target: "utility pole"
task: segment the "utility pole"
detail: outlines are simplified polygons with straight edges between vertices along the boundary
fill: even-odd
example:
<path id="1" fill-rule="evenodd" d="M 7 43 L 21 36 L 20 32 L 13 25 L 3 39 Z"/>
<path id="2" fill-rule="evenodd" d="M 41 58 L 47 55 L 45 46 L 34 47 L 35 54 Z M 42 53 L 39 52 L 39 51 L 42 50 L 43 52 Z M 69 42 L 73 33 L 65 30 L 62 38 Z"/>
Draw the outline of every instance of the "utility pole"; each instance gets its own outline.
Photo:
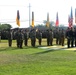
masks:
<path id="1" fill-rule="evenodd" d="M 30 7 L 31 7 L 29 2 L 29 26 L 29 28 L 31 24 L 30 23 L 31 22 L 30 17 L 31 19 L 30 14 L 31 10 Z"/>

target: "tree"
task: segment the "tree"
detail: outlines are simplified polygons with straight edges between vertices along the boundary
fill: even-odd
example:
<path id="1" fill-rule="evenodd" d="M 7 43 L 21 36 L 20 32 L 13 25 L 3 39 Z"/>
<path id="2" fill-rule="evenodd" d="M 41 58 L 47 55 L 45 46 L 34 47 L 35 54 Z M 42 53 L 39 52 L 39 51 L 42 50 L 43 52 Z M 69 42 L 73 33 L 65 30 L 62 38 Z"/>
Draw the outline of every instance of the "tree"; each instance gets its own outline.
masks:
<path id="1" fill-rule="evenodd" d="M 54 27 L 55 23 L 54 21 L 50 21 L 49 24 L 49 29 L 53 29 L 55 26 Z M 47 21 L 45 19 L 43 22 L 45 26 Z"/>
<path id="2" fill-rule="evenodd" d="M 0 24 L 0 30 L 5 29 L 9 29 L 13 27 L 9 24 Z"/>

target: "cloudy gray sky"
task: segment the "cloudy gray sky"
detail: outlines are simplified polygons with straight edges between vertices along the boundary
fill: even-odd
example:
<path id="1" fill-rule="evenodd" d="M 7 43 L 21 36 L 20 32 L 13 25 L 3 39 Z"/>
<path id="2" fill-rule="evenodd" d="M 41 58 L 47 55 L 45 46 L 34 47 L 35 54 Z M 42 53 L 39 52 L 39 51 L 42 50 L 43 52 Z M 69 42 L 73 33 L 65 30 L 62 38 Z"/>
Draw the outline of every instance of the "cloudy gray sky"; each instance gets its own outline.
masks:
<path id="1" fill-rule="evenodd" d="M 20 28 L 29 27 L 29 6 L 28 8 L 30 2 L 31 7 L 30 18 L 31 16 L 31 12 L 34 11 L 34 13 L 35 25 L 39 23 L 42 24 L 44 19 L 45 21 L 47 18 L 47 12 L 49 12 L 50 21 L 54 21 L 55 23 L 56 19 L 56 14 L 58 11 L 59 17 L 59 24 L 66 24 L 67 26 L 68 22 L 68 15 L 70 14 L 71 8 L 72 6 L 73 10 L 73 17 L 75 20 L 74 15 L 75 17 L 74 13 L 75 15 L 74 11 L 75 13 L 76 4 L 76 0 L 0 0 L 0 23 L 7 23 L 11 24 L 13 28 L 18 27 L 16 24 L 16 18 L 17 10 L 21 11 L 20 12 L 20 17 L 21 23 Z M 74 20 L 73 22 L 75 23 Z"/>

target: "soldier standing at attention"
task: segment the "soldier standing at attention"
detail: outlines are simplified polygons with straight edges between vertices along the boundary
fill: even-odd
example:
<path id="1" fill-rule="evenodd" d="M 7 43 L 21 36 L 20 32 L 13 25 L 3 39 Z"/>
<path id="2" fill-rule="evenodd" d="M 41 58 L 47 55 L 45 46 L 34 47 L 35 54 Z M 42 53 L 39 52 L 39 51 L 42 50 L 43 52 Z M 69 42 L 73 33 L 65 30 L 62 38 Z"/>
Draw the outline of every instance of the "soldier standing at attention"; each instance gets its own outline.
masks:
<path id="1" fill-rule="evenodd" d="M 33 47 L 35 47 L 36 39 L 36 33 L 35 29 L 32 29 L 30 32 L 30 33 L 31 45 Z"/>
<path id="2" fill-rule="evenodd" d="M 59 45 L 61 45 L 61 30 L 59 30 Z"/>
<path id="3" fill-rule="evenodd" d="M 17 45 L 17 48 L 19 48 L 19 29 L 17 29 L 15 33 L 15 37 Z"/>
<path id="4" fill-rule="evenodd" d="M 38 40 L 39 44 L 40 45 L 41 45 L 42 39 L 42 34 L 40 30 L 37 30 L 36 32 L 36 36 Z"/>
<path id="5" fill-rule="evenodd" d="M 61 33 L 61 45 L 64 46 L 65 34 L 64 30 L 62 28 Z"/>
<path id="6" fill-rule="evenodd" d="M 75 36 L 74 34 L 75 39 L 74 37 L 75 41 L 75 48 L 76 46 L 76 28 L 74 28 Z"/>
<path id="7" fill-rule="evenodd" d="M 50 46 L 50 30 L 48 30 L 50 29 L 46 30 L 46 34 L 47 42 L 47 46 Z"/>
<path id="8" fill-rule="evenodd" d="M 24 31 L 20 30 L 19 37 L 19 48 L 22 48 L 23 42 L 24 37 L 23 32 Z"/>
<path id="9" fill-rule="evenodd" d="M 50 40 L 50 45 L 53 46 L 53 32 L 51 28 L 49 35 L 50 33 L 50 39 L 49 42 Z"/>
<path id="10" fill-rule="evenodd" d="M 71 28 L 68 28 L 66 34 L 67 40 L 67 44 L 68 48 L 70 48 L 72 37 L 72 32 Z"/>
<path id="11" fill-rule="evenodd" d="M 0 43 L 1 41 L 1 30 L 0 32 Z"/>
<path id="12" fill-rule="evenodd" d="M 56 36 L 56 45 L 60 44 L 59 43 L 59 29 L 56 29 L 55 38 Z"/>
<path id="13" fill-rule="evenodd" d="M 22 48 L 23 40 L 23 32 L 22 31 L 18 29 L 18 33 L 17 31 L 16 34 L 17 46 L 18 48 Z"/>
<path id="14" fill-rule="evenodd" d="M 12 45 L 13 35 L 13 30 L 9 30 L 7 33 L 8 43 L 9 47 L 13 46 Z"/>
<path id="15" fill-rule="evenodd" d="M 75 38 L 74 40 L 75 36 L 75 32 L 74 28 L 71 28 L 71 47 L 74 47 L 74 42 Z"/>
<path id="16" fill-rule="evenodd" d="M 29 37 L 29 34 L 27 30 L 25 30 L 24 33 L 24 45 L 27 46 Z"/>

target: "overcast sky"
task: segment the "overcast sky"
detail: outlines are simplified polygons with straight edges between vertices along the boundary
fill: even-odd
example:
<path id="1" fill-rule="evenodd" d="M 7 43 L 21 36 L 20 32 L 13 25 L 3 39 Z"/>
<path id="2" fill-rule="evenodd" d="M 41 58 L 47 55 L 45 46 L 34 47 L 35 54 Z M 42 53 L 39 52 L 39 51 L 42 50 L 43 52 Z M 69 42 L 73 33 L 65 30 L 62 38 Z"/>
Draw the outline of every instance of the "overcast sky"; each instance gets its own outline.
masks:
<path id="1" fill-rule="evenodd" d="M 43 22 L 43 20 L 47 20 L 47 13 L 49 12 L 50 21 L 54 21 L 55 23 L 56 19 L 56 14 L 58 11 L 59 19 L 59 24 L 68 24 L 68 15 L 70 14 L 71 8 L 72 6 L 73 12 L 73 18 L 76 19 L 74 18 L 75 14 L 76 2 L 76 0 L 0 0 L 0 23 L 6 23 L 4 22 L 11 24 L 13 28 L 18 27 L 16 24 L 16 19 L 17 11 L 18 9 L 20 13 L 20 17 L 21 23 L 20 28 L 28 27 L 29 25 L 29 6 L 28 8 L 30 2 L 31 7 L 31 9 L 30 16 L 31 14 L 30 18 L 32 16 L 31 13 L 33 10 L 34 12 L 35 25 L 39 23 L 42 24 Z"/>

